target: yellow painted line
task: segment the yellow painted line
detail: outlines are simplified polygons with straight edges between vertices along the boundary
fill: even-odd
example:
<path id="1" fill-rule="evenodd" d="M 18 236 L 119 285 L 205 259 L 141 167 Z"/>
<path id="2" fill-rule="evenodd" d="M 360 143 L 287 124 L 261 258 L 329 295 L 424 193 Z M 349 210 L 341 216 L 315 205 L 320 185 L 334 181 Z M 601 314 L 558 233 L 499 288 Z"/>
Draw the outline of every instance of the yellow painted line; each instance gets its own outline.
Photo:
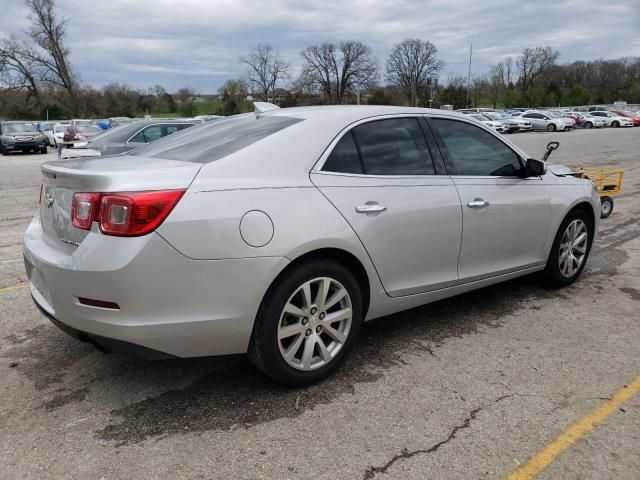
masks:
<path id="1" fill-rule="evenodd" d="M 576 442 L 617 411 L 627 401 L 640 392 L 640 375 L 634 381 L 617 391 L 611 398 L 600 405 L 597 409 L 585 416 L 569 427 L 554 440 L 522 466 L 507 476 L 505 480 L 529 480 L 534 478 L 551 464 Z"/>
<path id="2" fill-rule="evenodd" d="M 28 286 L 27 282 L 22 284 L 20 284 L 6 287 L 0 288 L 0 292 L 10 291 L 20 289 L 27 288 Z"/>

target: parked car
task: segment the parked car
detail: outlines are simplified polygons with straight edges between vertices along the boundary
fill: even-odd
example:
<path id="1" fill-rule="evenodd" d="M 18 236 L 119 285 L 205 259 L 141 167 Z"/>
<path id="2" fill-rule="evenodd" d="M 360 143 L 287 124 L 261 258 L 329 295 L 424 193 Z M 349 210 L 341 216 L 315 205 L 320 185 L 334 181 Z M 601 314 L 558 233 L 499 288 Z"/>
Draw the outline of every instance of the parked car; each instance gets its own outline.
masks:
<path id="1" fill-rule="evenodd" d="M 606 122 L 606 126 L 615 128 L 620 127 L 633 127 L 633 120 L 630 118 L 622 116 L 614 112 L 606 111 L 594 111 L 590 112 L 592 116 L 602 118 Z"/>
<path id="2" fill-rule="evenodd" d="M 73 127 L 77 126 L 84 125 L 90 126 L 95 125 L 95 121 L 90 119 L 73 119 L 69 121 L 69 124 Z"/>
<path id="3" fill-rule="evenodd" d="M 548 110 L 544 112 L 549 116 L 562 119 L 565 123 L 567 128 L 570 129 L 574 129 L 576 126 L 576 120 L 570 117 L 565 116 L 564 112 L 552 110 Z"/>
<path id="4" fill-rule="evenodd" d="M 560 131 L 564 131 L 568 130 L 567 122 L 562 118 L 555 117 L 546 112 L 540 111 L 528 111 L 519 116 L 530 121 L 533 129 L 534 130 L 545 130 L 549 132 Z"/>
<path id="5" fill-rule="evenodd" d="M 503 133 L 507 130 L 504 125 L 501 121 L 494 120 L 489 117 L 479 113 L 465 113 L 470 117 L 471 117 L 485 125 L 490 128 L 498 132 Z"/>
<path id="6" fill-rule="evenodd" d="M 17 151 L 27 152 L 30 151 L 38 151 L 41 153 L 47 153 L 47 140 L 44 134 L 38 131 L 33 123 L 20 121 L 4 121 L 0 123 L 0 154 L 7 155 L 12 152 Z"/>
<path id="7" fill-rule="evenodd" d="M 496 112 L 496 110 L 492 108 L 481 107 L 479 108 L 470 108 L 460 109 L 456 110 L 457 112 L 466 114 L 475 113 L 479 113 Z"/>
<path id="8" fill-rule="evenodd" d="M 53 139 L 53 130 L 54 122 L 40 122 L 35 125 L 38 131 L 44 135 L 46 139 L 47 146 L 54 146 L 55 143 Z"/>
<path id="9" fill-rule="evenodd" d="M 88 140 L 85 144 L 69 149 L 64 149 L 61 153 L 61 158 L 69 158 L 112 155 L 128 151 L 194 125 L 195 122 L 177 121 L 142 121 L 113 128 L 94 138 Z"/>
<path id="10" fill-rule="evenodd" d="M 108 122 L 109 127 L 107 128 L 114 128 L 119 126 L 126 125 L 136 122 L 138 120 L 127 117 L 112 117 L 107 120 Z"/>
<path id="11" fill-rule="evenodd" d="M 528 131 L 532 131 L 532 126 L 529 120 L 520 118 L 517 116 L 512 116 L 504 113 L 498 112 L 488 112 L 488 113 L 483 114 L 492 119 L 500 121 L 504 124 L 506 129 L 506 133 L 510 133 Z"/>
<path id="12" fill-rule="evenodd" d="M 640 115 L 636 113 L 630 111 L 618 110 L 611 110 L 611 112 L 627 118 L 629 118 L 633 121 L 633 125 L 636 126 L 640 126 Z"/>
<path id="13" fill-rule="evenodd" d="M 466 116 L 447 111 L 405 107 L 349 106 L 268 109 L 262 104 L 261 113 L 239 115 L 193 127 L 118 156 L 44 163 L 41 207 L 24 235 L 24 259 L 32 297 L 42 312 L 63 330 L 106 350 L 123 349 L 158 358 L 247 353 L 257 367 L 277 381 L 289 385 L 309 384 L 329 375 L 355 346 L 362 322 L 537 271 L 544 271 L 550 284 L 561 287 L 573 283 L 584 269 L 599 221 L 600 200 L 592 182 L 546 168 L 503 137 Z"/>
<path id="14" fill-rule="evenodd" d="M 572 117 L 577 117 L 577 125 L 581 127 L 588 128 L 601 128 L 606 126 L 606 122 L 603 118 L 591 115 L 591 112 L 570 112 L 572 115 Z"/>
<path id="15" fill-rule="evenodd" d="M 70 125 L 68 124 L 58 124 L 53 126 L 53 132 L 54 146 L 59 146 L 57 145 L 64 142 L 64 136 L 65 132 L 69 129 Z"/>
<path id="16" fill-rule="evenodd" d="M 84 142 L 93 137 L 104 132 L 100 127 L 94 125 L 80 124 L 76 123 L 74 126 L 73 122 L 67 129 L 64 134 L 63 139 L 64 143 L 80 142 Z"/>

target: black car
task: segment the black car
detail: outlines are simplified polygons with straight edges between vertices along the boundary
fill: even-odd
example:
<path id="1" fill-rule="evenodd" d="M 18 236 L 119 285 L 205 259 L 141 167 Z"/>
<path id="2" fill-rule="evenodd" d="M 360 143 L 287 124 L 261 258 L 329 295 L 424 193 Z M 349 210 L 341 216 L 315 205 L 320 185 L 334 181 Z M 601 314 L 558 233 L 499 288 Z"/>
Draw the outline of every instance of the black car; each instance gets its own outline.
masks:
<path id="1" fill-rule="evenodd" d="M 0 124 L 0 153 L 7 156 L 10 152 L 17 151 L 38 151 L 46 154 L 48 141 L 45 135 L 38 131 L 32 122 L 14 121 L 5 121 Z"/>
<path id="2" fill-rule="evenodd" d="M 199 123 L 191 120 L 146 120 L 113 128 L 89 140 L 85 144 L 77 145 L 72 149 L 66 150 L 61 154 L 62 158 L 73 158 L 77 157 L 113 155 L 123 153 Z"/>

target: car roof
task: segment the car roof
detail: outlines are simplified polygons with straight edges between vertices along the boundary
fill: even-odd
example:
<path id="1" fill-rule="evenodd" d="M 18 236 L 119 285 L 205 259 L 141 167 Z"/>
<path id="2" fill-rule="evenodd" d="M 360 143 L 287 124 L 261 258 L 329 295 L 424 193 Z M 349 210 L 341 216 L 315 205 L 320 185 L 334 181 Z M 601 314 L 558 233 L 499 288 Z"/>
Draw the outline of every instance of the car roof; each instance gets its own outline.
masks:
<path id="1" fill-rule="evenodd" d="M 416 114 L 445 116 L 455 118 L 466 118 L 465 114 L 453 111 L 415 107 L 391 106 L 361 105 L 329 105 L 325 106 L 290 107 L 271 110 L 258 115 L 273 116 L 284 116 L 298 118 L 312 121 L 325 121 L 335 119 L 341 123 L 346 124 L 372 117 L 388 115 Z"/>

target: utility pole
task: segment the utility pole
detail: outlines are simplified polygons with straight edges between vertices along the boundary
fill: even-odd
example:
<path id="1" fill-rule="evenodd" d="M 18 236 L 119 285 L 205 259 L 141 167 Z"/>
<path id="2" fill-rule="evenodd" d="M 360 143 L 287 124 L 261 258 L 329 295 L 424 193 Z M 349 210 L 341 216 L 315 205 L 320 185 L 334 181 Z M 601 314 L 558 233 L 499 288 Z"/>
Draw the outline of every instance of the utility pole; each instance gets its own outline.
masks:
<path id="1" fill-rule="evenodd" d="M 430 90 L 429 107 L 430 108 L 432 108 L 432 104 L 434 100 L 434 88 L 438 86 L 438 77 L 431 76 L 429 79 Z"/>
<path id="2" fill-rule="evenodd" d="M 469 100 L 470 82 L 471 74 L 472 54 L 472 37 L 471 39 L 469 57 L 468 73 L 467 84 L 466 103 L 466 108 L 470 107 L 469 106 Z"/>
<path id="3" fill-rule="evenodd" d="M 357 69 L 357 84 L 356 95 L 357 105 L 360 105 L 360 95 L 361 97 L 360 90 L 360 85 L 361 81 L 360 74 L 360 68 L 358 64 Z"/>

